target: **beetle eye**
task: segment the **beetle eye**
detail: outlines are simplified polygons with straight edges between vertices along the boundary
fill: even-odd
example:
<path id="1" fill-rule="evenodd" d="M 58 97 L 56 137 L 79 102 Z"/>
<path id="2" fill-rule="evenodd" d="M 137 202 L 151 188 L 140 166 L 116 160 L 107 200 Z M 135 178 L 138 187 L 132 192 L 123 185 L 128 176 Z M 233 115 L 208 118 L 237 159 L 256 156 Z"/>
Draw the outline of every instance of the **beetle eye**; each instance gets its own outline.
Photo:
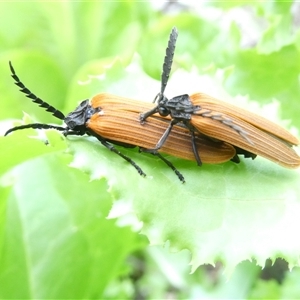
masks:
<path id="1" fill-rule="evenodd" d="M 167 108 L 163 107 L 159 107 L 158 110 L 158 111 L 161 116 L 165 116 L 164 117 L 169 115 L 170 113 L 170 112 Z"/>
<path id="2" fill-rule="evenodd" d="M 74 129 L 77 125 L 77 123 L 71 120 L 70 122 L 69 120 L 67 124 L 70 129 Z"/>
<path id="3" fill-rule="evenodd" d="M 85 113 L 85 117 L 87 121 L 89 119 L 93 116 L 92 115 L 99 111 L 101 111 L 101 108 L 94 108 L 90 106 L 90 107 L 87 108 Z"/>

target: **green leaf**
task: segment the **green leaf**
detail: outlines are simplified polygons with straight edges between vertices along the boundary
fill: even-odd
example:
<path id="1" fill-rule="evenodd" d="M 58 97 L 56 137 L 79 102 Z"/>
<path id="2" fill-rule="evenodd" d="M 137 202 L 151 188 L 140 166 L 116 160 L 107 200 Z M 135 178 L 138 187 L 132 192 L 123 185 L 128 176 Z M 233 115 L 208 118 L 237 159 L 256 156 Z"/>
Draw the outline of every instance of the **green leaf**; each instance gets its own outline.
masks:
<path id="1" fill-rule="evenodd" d="M 121 152 L 129 156 L 141 166 L 148 176 L 142 179 L 131 166 L 112 153 L 107 153 L 98 146 L 78 140 L 72 142 L 75 160 L 72 165 L 89 172 L 92 178 L 104 177 L 108 179 L 111 193 L 115 195 L 116 200 L 121 200 L 129 203 L 133 200 L 133 209 L 144 224 L 142 232 L 147 236 L 152 244 L 161 244 L 170 239 L 172 249 L 178 250 L 187 248 L 191 251 L 193 256 L 192 263 L 193 269 L 204 263 L 213 263 L 217 258 L 221 258 L 230 270 L 241 261 L 253 257 L 257 259 L 259 264 L 263 265 L 266 258 L 280 254 L 292 265 L 296 264 L 299 250 L 298 243 L 294 238 L 297 233 L 298 216 L 300 208 L 297 203 L 299 198 L 299 172 L 287 170 L 259 158 L 255 162 L 244 161 L 239 166 L 229 163 L 219 166 L 204 165 L 201 169 L 194 164 L 167 157 L 184 174 L 187 184 L 181 184 L 174 174 L 158 160 L 127 150 Z M 133 187 L 136 197 L 133 197 Z"/>
<path id="2" fill-rule="evenodd" d="M 234 95 L 241 94 L 243 95 L 248 94 L 251 98 L 266 104 L 275 98 L 280 101 L 282 108 L 281 112 L 284 119 L 291 119 L 295 125 L 300 126 L 298 115 L 300 107 L 298 100 L 300 96 L 299 82 L 298 75 L 300 71 L 300 65 L 298 61 L 299 53 L 295 46 L 288 46 L 275 53 L 268 55 L 260 55 L 254 50 L 245 50 L 240 52 L 235 61 L 234 71 L 225 84 L 226 88 Z M 285 68 L 281 68 L 284 64 Z"/>
<path id="3" fill-rule="evenodd" d="M 281 299 L 280 286 L 275 280 L 270 280 L 266 281 L 259 279 L 256 283 L 256 284 L 254 288 L 250 294 L 249 299 Z"/>
<path id="4" fill-rule="evenodd" d="M 111 204 L 111 195 L 106 191 L 107 187 L 105 180 L 90 182 L 87 176 L 82 173 L 66 166 L 70 158 L 63 155 L 50 154 L 18 166 L 6 176 L 5 183 L 11 186 L 7 199 L 7 207 L 4 222 L 1 223 L 1 232 L 4 232 L 5 240 L 1 250 L 0 289 L 1 298 L 31 298 L 35 299 L 52 298 L 101 298 L 102 293 L 107 284 L 118 275 L 124 259 L 132 250 L 137 248 L 140 242 L 136 235 L 130 228 L 117 226 L 115 220 L 106 220 Z"/>
<path id="5" fill-rule="evenodd" d="M 143 66 L 146 72 L 156 79 L 160 79 L 161 71 L 167 43 L 167 38 L 171 30 L 175 25 L 179 32 L 178 41 L 176 47 L 176 54 L 174 58 L 175 62 L 173 68 L 176 68 L 177 63 L 189 69 L 196 63 L 202 66 L 206 66 L 214 61 L 213 60 L 216 53 L 216 44 L 222 43 L 226 38 L 228 41 L 228 34 L 219 31 L 219 30 L 214 22 L 205 20 L 192 13 L 184 13 L 174 16 L 167 16 L 159 20 L 145 33 L 138 50 L 139 54 L 141 54 Z M 149 55 L 149 45 L 151 45 L 151 55 Z M 225 45 L 231 46 L 229 43 Z"/>
<path id="6" fill-rule="evenodd" d="M 227 10 L 229 10 L 235 7 L 239 6 L 243 6 L 250 5 L 255 6 L 253 5 L 259 3 L 259 1 L 258 0 L 254 1 L 244 0 L 234 0 L 232 1 L 212 1 L 207 3 L 207 5 L 209 5 Z"/>
<path id="7" fill-rule="evenodd" d="M 119 2 L 101 2 L 77 2 L 53 3 L 50 5 L 47 3 L 40 3 L 42 13 L 48 22 L 49 30 L 54 43 L 64 65 L 69 76 L 72 76 L 77 67 L 89 60 L 96 59 L 100 57 L 109 57 L 121 54 L 126 57 L 131 57 L 135 49 L 142 32 L 143 25 L 149 17 L 147 15 L 148 5 L 144 3 L 136 3 L 134 4 L 129 1 Z M 115 33 L 122 31 L 122 34 Z"/>
<path id="8" fill-rule="evenodd" d="M 67 106 L 69 111 L 73 110 L 78 104 L 80 100 L 93 98 L 93 96 L 103 92 L 110 93 L 124 97 L 139 99 L 146 101 L 152 101 L 160 87 L 160 83 L 152 79 L 141 70 L 139 57 L 135 55 L 130 65 L 126 67 L 124 62 L 120 58 L 116 58 L 107 60 L 99 60 L 83 65 L 75 75 L 70 88 L 69 95 L 67 99 Z M 145 91 L 145 80 L 147 80 L 147 91 Z M 134 89 L 131 87 L 134 83 Z"/>
<path id="9" fill-rule="evenodd" d="M 259 53 L 265 54 L 269 54 L 273 52 L 275 52 L 279 50 L 283 47 L 290 44 L 294 41 L 294 37 L 293 36 L 289 34 L 288 36 L 287 32 L 289 32 L 284 28 L 285 24 L 284 24 L 286 21 L 282 15 L 276 15 L 278 16 L 273 16 L 269 18 L 269 20 L 270 24 L 268 28 L 264 33 L 260 41 L 257 46 L 257 49 Z"/>
<path id="10" fill-rule="evenodd" d="M 88 143 L 81 138 L 72 140 L 70 144 L 74 157 L 73 166 L 90 173 L 91 178 L 107 178 L 110 190 L 116 200 L 133 205 L 124 214 L 132 209 L 144 225 L 142 231 L 149 239 L 152 244 L 163 244 L 169 239 L 172 249 L 180 250 L 188 248 L 192 253 L 192 270 L 205 263 L 212 263 L 221 258 L 227 267 L 227 273 L 232 271 L 235 265 L 246 259 L 255 258 L 259 265 L 264 265 L 265 259 L 279 255 L 287 259 L 291 266 L 296 264 L 299 250 L 298 243 L 293 237 L 296 235 L 299 209 L 298 201 L 300 193 L 299 186 L 299 170 L 287 170 L 262 158 L 251 161 L 244 159 L 238 166 L 230 162 L 220 165 L 205 165 L 199 169 L 194 162 L 189 162 L 171 157 L 167 157 L 185 176 L 186 184 L 181 184 L 173 172 L 157 159 L 145 154 L 138 154 L 136 150 L 118 149 L 134 160 L 147 174 L 146 178 L 140 177 L 131 165 L 95 142 Z M 119 64 L 112 65 L 103 76 L 93 77 L 89 82 L 91 90 L 98 80 L 100 86 L 106 84 L 111 87 L 110 92 L 125 89 L 129 81 L 142 80 L 148 88 L 153 85 L 138 67 L 137 62 L 133 62 L 131 66 L 123 71 Z M 212 89 L 214 94 L 227 95 L 220 85 L 222 81 L 222 73 L 216 72 L 216 80 L 206 75 L 189 74 L 189 82 L 186 89 L 196 81 L 208 91 Z M 185 79 L 185 73 L 179 72 L 171 78 L 168 90 L 171 95 L 177 95 L 175 91 Z M 149 89 L 149 93 L 144 90 L 145 95 L 156 94 Z M 242 98 L 230 99 L 237 104 Z M 244 108 L 248 101 L 241 103 Z M 225 71 L 224 76 L 230 76 Z"/>
<path id="11" fill-rule="evenodd" d="M 16 132 L 6 137 L 0 137 L 0 152 L 2 158 L 0 164 L 0 174 L 3 174 L 10 169 L 15 166 L 25 161 L 33 158 L 47 153 L 60 151 L 66 149 L 67 146 L 60 133 L 56 131 L 52 130 L 52 135 L 49 131 L 47 136 L 51 135 L 52 143 L 46 146 L 44 141 L 38 140 L 34 133 L 32 138 L 27 138 L 28 130 L 25 132 Z M 29 132 L 34 132 L 33 130 Z"/>
<path id="12" fill-rule="evenodd" d="M 261 4 L 267 19 L 268 23 L 268 27 L 263 34 L 257 46 L 258 53 L 269 54 L 275 52 L 279 50 L 283 47 L 292 43 L 295 37 L 293 33 L 292 22 L 292 16 L 291 11 L 292 1 L 272 1 L 268 2 L 264 2 Z"/>
<path id="13" fill-rule="evenodd" d="M 298 283 L 299 278 L 300 274 L 300 270 L 299 268 L 295 268 L 292 272 L 288 272 L 287 271 L 286 276 L 282 285 L 281 291 L 281 295 L 282 299 L 296 299 L 298 296 L 300 292 L 300 289 Z"/>
<path id="14" fill-rule="evenodd" d="M 0 21 L 0 42 L 2 47 L 1 51 L 6 51 L 4 50 L 17 47 L 21 44 L 31 47 L 38 47 L 41 43 L 41 39 L 43 39 L 43 26 L 44 22 L 39 13 L 39 6 L 37 5 L 33 6 L 26 2 L 21 2 L 15 3 L 2 1 L 0 4 L 0 9 L 3 13 Z M 39 23 L 39 27 L 35 26 Z"/>
<path id="15" fill-rule="evenodd" d="M 4 55 L 0 56 L 0 66 L 1 70 L 0 75 L 0 92 L 2 97 L 0 114 L 0 118 L 20 118 L 22 115 L 22 111 L 25 111 L 31 115 L 45 122 L 53 122 L 58 121 L 48 112 L 47 112 L 36 104 L 32 103 L 31 99 L 26 98 L 25 94 L 21 93 L 11 77 L 11 72 L 9 68 L 9 61 L 11 61 L 16 73 L 20 80 L 29 90 L 44 101 L 52 103 L 50 104 L 58 109 L 64 109 L 63 100 L 66 94 L 66 82 L 61 70 L 57 63 L 43 53 L 38 51 L 16 51 L 8 52 Z"/>

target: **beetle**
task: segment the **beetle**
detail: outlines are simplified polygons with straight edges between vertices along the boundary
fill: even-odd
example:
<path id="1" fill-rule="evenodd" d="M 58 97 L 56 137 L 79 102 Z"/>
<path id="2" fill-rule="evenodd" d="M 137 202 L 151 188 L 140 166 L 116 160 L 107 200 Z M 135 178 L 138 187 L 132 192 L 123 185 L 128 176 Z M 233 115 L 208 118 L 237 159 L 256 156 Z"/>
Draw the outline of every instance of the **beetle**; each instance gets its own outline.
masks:
<path id="1" fill-rule="evenodd" d="M 61 126 L 39 123 L 28 124 L 14 127 L 8 130 L 5 135 L 15 131 L 28 128 L 41 129 L 54 129 L 62 132 L 64 136 L 73 135 L 85 135 L 93 136 L 99 140 L 101 144 L 127 161 L 137 170 L 139 174 L 145 176 L 145 174 L 142 170 L 135 162 L 115 148 L 112 144 L 120 145 L 129 148 L 140 147 L 151 148 L 168 126 L 168 120 L 155 116 L 149 118 L 146 127 L 141 125 L 139 119 L 139 111 L 152 108 L 153 104 L 104 93 L 96 95 L 89 100 L 82 101 L 75 109 L 66 116 L 59 110 L 39 98 L 28 89 L 20 80 L 10 62 L 9 64 L 13 79 L 22 92 L 35 103 L 50 113 L 56 118 L 65 122 L 66 126 Z M 201 149 L 202 160 L 206 163 L 220 163 L 225 162 L 233 158 L 236 154 L 234 147 L 226 143 L 218 141 L 214 141 L 199 133 L 195 135 L 195 144 L 196 150 Z M 177 125 L 173 132 L 169 135 L 168 141 L 161 147 L 161 152 L 189 160 L 194 160 L 193 149 L 189 143 L 190 135 L 188 130 Z M 173 164 L 158 152 L 153 152 L 153 154 L 165 162 L 176 174 L 181 181 L 184 182 L 184 177 L 173 165 Z"/>
<path id="2" fill-rule="evenodd" d="M 174 125 L 180 123 L 190 130 L 192 137 L 192 144 L 194 143 L 193 136 L 197 131 L 209 137 L 232 144 L 236 148 L 237 154 L 242 154 L 253 159 L 259 155 L 288 168 L 295 168 L 300 166 L 300 157 L 292 147 L 300 144 L 299 140 L 286 130 L 278 125 L 256 114 L 213 98 L 202 93 L 197 93 L 190 96 L 186 94 L 169 99 L 164 94 L 171 68 L 178 33 L 175 27 L 171 32 L 163 66 L 163 70 L 161 78 L 161 90 L 155 98 L 156 106 L 140 115 L 141 124 L 145 124 L 146 119 L 156 113 L 158 113 L 163 117 L 170 116 L 170 122 L 168 127 L 158 141 L 154 148 L 142 149 L 142 151 L 151 153 L 160 149 L 166 141 Z M 193 153 L 199 166 L 201 162 L 198 150 Z M 235 155 L 235 162 L 240 160 Z"/>
<path id="3" fill-rule="evenodd" d="M 197 93 L 190 96 L 191 102 L 196 105 L 200 105 L 203 111 L 207 111 L 210 115 L 214 110 L 230 118 L 235 123 L 239 125 L 247 134 L 252 143 L 248 143 L 247 140 L 243 139 L 233 130 L 221 123 L 216 123 L 213 119 L 209 118 L 193 117 L 193 123 L 196 128 L 201 128 L 201 132 L 206 135 L 226 142 L 252 153 L 259 155 L 287 168 L 296 168 L 300 166 L 300 157 L 292 147 L 299 145 L 299 140 L 287 130 L 261 116 L 230 104 L 216 99 L 203 93 Z"/>

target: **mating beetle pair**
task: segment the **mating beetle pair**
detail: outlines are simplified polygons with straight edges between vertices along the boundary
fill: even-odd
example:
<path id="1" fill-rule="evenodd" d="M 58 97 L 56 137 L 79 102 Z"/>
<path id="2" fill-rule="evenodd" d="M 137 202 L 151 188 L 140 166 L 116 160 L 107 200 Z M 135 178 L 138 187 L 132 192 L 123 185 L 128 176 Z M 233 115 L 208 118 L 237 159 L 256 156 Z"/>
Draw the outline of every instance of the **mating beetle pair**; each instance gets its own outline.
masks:
<path id="1" fill-rule="evenodd" d="M 279 126 L 261 117 L 203 94 L 183 95 L 168 99 L 164 94 L 171 68 L 178 33 L 175 27 L 171 32 L 163 67 L 161 86 L 161 90 L 155 99 L 157 105 L 142 102 L 104 93 L 96 95 L 90 100 L 85 100 L 72 112 L 65 117 L 63 113 L 31 93 L 18 78 L 11 64 L 10 68 L 15 82 L 30 99 L 66 123 L 66 127 L 38 123 L 19 126 L 12 128 L 6 132 L 6 135 L 14 131 L 27 128 L 48 129 L 52 128 L 63 132 L 64 135 L 88 135 L 96 137 L 104 146 L 132 164 L 141 175 L 146 175 L 137 164 L 114 147 L 112 143 L 126 147 L 140 147 L 141 151 L 150 153 L 157 156 L 173 169 L 180 180 L 184 182 L 184 176 L 169 161 L 158 152 L 158 149 L 165 153 L 187 159 L 194 160 L 200 165 L 204 163 L 219 163 L 230 160 L 239 161 L 238 154 L 254 158 L 257 154 L 262 156 L 286 167 L 294 168 L 300 166 L 300 158 L 292 148 L 293 145 L 298 145 L 299 141 L 287 131 Z"/>

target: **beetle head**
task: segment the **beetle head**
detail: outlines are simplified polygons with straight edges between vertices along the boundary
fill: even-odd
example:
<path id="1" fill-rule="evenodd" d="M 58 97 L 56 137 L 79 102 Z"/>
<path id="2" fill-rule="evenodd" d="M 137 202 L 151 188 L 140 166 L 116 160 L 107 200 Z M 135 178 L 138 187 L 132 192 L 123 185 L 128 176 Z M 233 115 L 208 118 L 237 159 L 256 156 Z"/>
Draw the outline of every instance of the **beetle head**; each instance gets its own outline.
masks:
<path id="1" fill-rule="evenodd" d="M 85 127 L 86 122 L 90 119 L 92 115 L 98 111 L 99 111 L 99 108 L 94 108 L 89 104 L 89 100 L 83 100 L 78 106 L 75 110 L 68 114 L 64 120 L 64 121 L 69 129 L 76 131 L 81 131 L 86 129 L 86 125 Z"/>

